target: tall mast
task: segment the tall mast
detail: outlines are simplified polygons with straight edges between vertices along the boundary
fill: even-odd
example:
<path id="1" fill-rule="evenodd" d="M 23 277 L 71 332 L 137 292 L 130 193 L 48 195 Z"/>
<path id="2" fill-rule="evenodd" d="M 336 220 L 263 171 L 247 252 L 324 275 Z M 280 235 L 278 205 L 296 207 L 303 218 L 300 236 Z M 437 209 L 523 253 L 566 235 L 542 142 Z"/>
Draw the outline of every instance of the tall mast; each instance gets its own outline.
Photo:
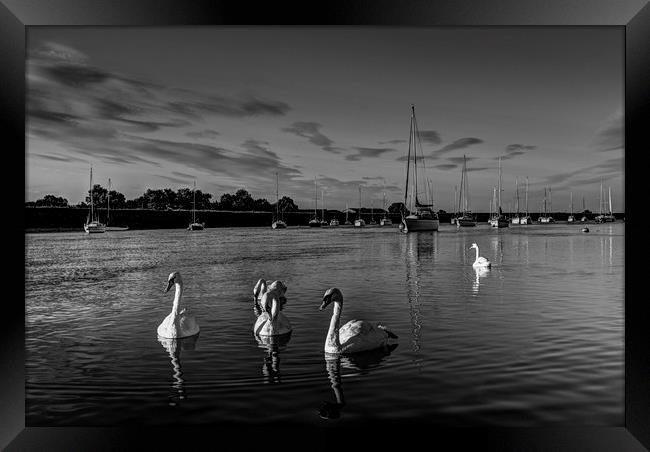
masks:
<path id="1" fill-rule="evenodd" d="M 547 212 L 546 193 L 546 186 L 544 189 L 544 216 L 547 216 Z"/>
<path id="2" fill-rule="evenodd" d="M 195 195 L 196 183 L 194 180 L 193 191 L 193 218 L 192 222 L 194 223 L 196 222 L 195 217 Z"/>
<path id="3" fill-rule="evenodd" d="M 412 121 L 413 125 L 412 129 L 413 139 L 412 138 L 413 144 L 414 165 L 413 176 L 413 192 L 411 202 L 412 205 L 417 205 L 418 197 L 418 181 L 417 162 L 418 154 L 417 156 L 416 127 L 417 127 L 415 117 L 414 109 L 414 105 L 412 103 Z M 413 193 L 415 197 L 413 200 Z"/>
<path id="4" fill-rule="evenodd" d="M 276 173 L 276 220 L 280 219 L 279 218 L 279 176 L 277 171 Z"/>
<path id="5" fill-rule="evenodd" d="M 458 200 L 457 193 L 457 187 L 455 184 L 454 189 L 454 199 L 453 208 L 457 210 L 455 211 L 458 212 L 459 210 L 459 203 L 457 206 L 457 198 Z"/>
<path id="6" fill-rule="evenodd" d="M 108 182 L 107 202 L 107 217 L 106 221 L 107 225 L 109 223 L 110 215 L 110 196 L 111 184 L 111 180 L 109 177 Z"/>
<path id="7" fill-rule="evenodd" d="M 552 216 L 552 187 L 549 187 L 549 212 Z"/>
<path id="8" fill-rule="evenodd" d="M 570 215 L 573 215 L 573 207 L 572 196 L 572 192 L 570 192 Z"/>
<path id="9" fill-rule="evenodd" d="M 499 155 L 499 176 L 498 195 L 498 204 L 499 216 L 501 213 L 501 158 Z"/>
<path id="10" fill-rule="evenodd" d="M 601 177 L 600 192 L 599 210 L 599 214 L 602 214 L 603 212 L 602 205 L 603 207 L 603 190 L 602 183 L 602 179 Z"/>
<path id="11" fill-rule="evenodd" d="M 317 189 L 316 178 L 314 179 L 315 187 L 315 209 L 314 211 L 315 215 L 315 219 L 317 219 Z"/>
<path id="12" fill-rule="evenodd" d="M 346 224 L 348 221 L 348 215 L 349 207 L 347 201 L 346 203 Z"/>
<path id="13" fill-rule="evenodd" d="M 519 216 L 519 200 L 518 183 L 518 179 L 516 176 L 515 180 L 516 190 L 516 198 L 515 205 L 516 215 Z"/>
<path id="14" fill-rule="evenodd" d="M 90 171 L 90 195 L 91 215 L 91 221 L 94 221 L 94 212 L 93 208 L 94 206 L 93 197 L 93 193 L 92 174 L 92 166 L 91 164 Z"/>
<path id="15" fill-rule="evenodd" d="M 609 214 L 612 215 L 612 209 L 611 192 L 611 185 L 609 188 Z"/>
<path id="16" fill-rule="evenodd" d="M 324 190 L 321 190 L 321 202 L 322 200 L 321 216 L 322 218 L 320 219 L 324 220 Z"/>
<path id="17" fill-rule="evenodd" d="M 409 187 L 410 167 L 411 143 L 412 143 L 413 129 L 414 106 L 412 103 L 412 112 L 410 125 L 409 138 L 407 158 L 406 184 L 405 187 L 404 204 L 405 208 L 407 207 Z"/>
<path id="18" fill-rule="evenodd" d="M 359 186 L 359 212 L 358 219 L 361 219 L 361 186 Z"/>
<path id="19" fill-rule="evenodd" d="M 526 179 L 526 192 L 525 196 L 526 208 L 526 216 L 528 216 L 528 176 Z"/>

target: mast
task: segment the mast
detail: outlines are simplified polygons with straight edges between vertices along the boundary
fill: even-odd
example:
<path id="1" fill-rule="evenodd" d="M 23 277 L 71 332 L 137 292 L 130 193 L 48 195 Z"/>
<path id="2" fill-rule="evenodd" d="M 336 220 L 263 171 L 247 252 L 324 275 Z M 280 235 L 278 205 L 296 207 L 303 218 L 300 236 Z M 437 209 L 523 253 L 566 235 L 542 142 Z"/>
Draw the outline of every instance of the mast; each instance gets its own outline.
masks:
<path id="1" fill-rule="evenodd" d="M 195 217 L 195 195 L 196 183 L 194 180 L 193 193 L 193 218 L 192 222 L 194 223 L 196 222 Z"/>
<path id="2" fill-rule="evenodd" d="M 456 212 L 459 212 L 459 204 L 457 205 L 458 200 L 457 193 L 457 187 L 455 184 L 454 189 L 454 199 L 453 208 L 456 209 Z"/>
<path id="3" fill-rule="evenodd" d="M 544 215 L 546 218 L 547 214 L 547 207 L 546 198 L 547 200 L 546 193 L 546 186 L 544 189 Z"/>
<path id="4" fill-rule="evenodd" d="M 599 210 L 599 214 L 601 214 L 602 216 L 603 210 L 602 212 L 603 200 L 603 190 L 602 183 L 602 179 L 601 177 L 600 191 L 600 195 Z"/>
<path id="5" fill-rule="evenodd" d="M 549 187 L 549 214 L 552 215 L 552 187 Z"/>
<path id="6" fill-rule="evenodd" d="M 412 112 L 410 125 L 409 138 L 407 158 L 407 162 L 406 181 L 404 199 L 404 204 L 405 208 L 407 208 L 410 171 L 410 163 L 411 147 L 413 132 L 414 104 L 411 104 Z"/>
<path id="7" fill-rule="evenodd" d="M 418 198 L 418 187 L 417 156 L 416 130 L 416 123 L 414 109 L 414 104 L 412 104 L 412 119 L 413 127 L 412 125 L 413 143 L 413 153 L 414 157 L 413 166 L 413 193 L 411 197 L 411 204 L 417 208 Z M 415 199 L 412 198 L 414 193 Z"/>
<path id="8" fill-rule="evenodd" d="M 108 182 L 107 202 L 107 216 L 106 223 L 108 226 L 108 224 L 110 220 L 110 196 L 111 184 L 111 180 L 109 177 Z"/>
<path id="9" fill-rule="evenodd" d="M 526 208 L 526 216 L 528 216 L 528 176 L 526 179 L 526 192 L 525 196 Z"/>
<path id="10" fill-rule="evenodd" d="M 519 217 L 519 200 L 518 183 L 518 179 L 516 176 L 515 180 L 516 190 L 516 197 L 515 204 L 516 216 Z"/>
<path id="11" fill-rule="evenodd" d="M 360 221 L 361 217 L 361 186 L 359 186 L 359 213 L 358 218 Z"/>
<path id="12" fill-rule="evenodd" d="M 321 220 L 323 220 L 325 219 L 324 212 L 324 190 L 321 190 L 321 199 L 322 203 L 321 214 Z"/>
<path id="13" fill-rule="evenodd" d="M 277 171 L 276 174 L 276 222 L 279 218 L 279 175 Z"/>
<path id="14" fill-rule="evenodd" d="M 502 183 L 501 178 L 501 158 L 499 155 L 499 176 L 498 195 L 498 209 L 499 217 L 501 214 L 501 190 L 502 185 L 500 184 Z"/>
<path id="15" fill-rule="evenodd" d="M 93 193 L 92 174 L 92 166 L 91 164 L 90 171 L 90 201 L 91 211 L 91 215 L 90 222 L 94 221 L 94 210 Z"/>
<path id="16" fill-rule="evenodd" d="M 348 215 L 349 211 L 348 213 L 349 207 L 347 201 L 346 204 L 346 224 L 349 220 L 348 219 Z"/>
<path id="17" fill-rule="evenodd" d="M 609 215 L 612 215 L 612 209 L 611 192 L 611 185 L 609 188 Z"/>
<path id="18" fill-rule="evenodd" d="M 314 179 L 315 187 L 315 208 L 314 213 L 315 217 L 313 218 L 317 219 L 317 189 L 316 178 Z"/>
<path id="19" fill-rule="evenodd" d="M 572 192 L 570 192 L 570 215 L 573 215 L 573 207 L 572 196 Z"/>

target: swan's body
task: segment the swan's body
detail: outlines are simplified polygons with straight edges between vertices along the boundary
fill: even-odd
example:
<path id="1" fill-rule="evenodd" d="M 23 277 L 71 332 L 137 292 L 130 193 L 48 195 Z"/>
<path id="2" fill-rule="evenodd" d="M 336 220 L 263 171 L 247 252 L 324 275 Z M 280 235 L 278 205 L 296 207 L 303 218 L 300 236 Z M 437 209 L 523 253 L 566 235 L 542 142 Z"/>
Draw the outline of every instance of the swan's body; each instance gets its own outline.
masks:
<path id="1" fill-rule="evenodd" d="M 346 354 L 355 353 L 387 346 L 389 338 L 397 338 L 397 336 L 386 329 L 383 325 L 375 324 L 362 320 L 351 320 L 341 327 L 339 327 L 343 301 L 342 295 L 339 289 L 335 288 L 331 288 L 324 294 L 323 302 L 319 310 L 323 310 L 330 303 L 334 302 L 333 312 L 324 347 L 326 353 L 335 354 Z"/>
<path id="2" fill-rule="evenodd" d="M 166 317 L 158 327 L 157 332 L 160 337 L 170 339 L 175 339 L 192 336 L 199 333 L 199 327 L 194 316 L 190 314 L 189 308 L 182 303 L 182 295 L 183 289 L 181 276 L 179 272 L 174 272 L 169 275 L 167 287 L 165 291 L 167 293 L 174 284 L 175 288 L 175 295 L 171 313 Z"/>
<path id="3" fill-rule="evenodd" d="M 253 328 L 253 332 L 257 335 L 262 336 L 273 336 L 287 334 L 292 331 L 292 327 L 287 316 L 281 312 L 282 308 L 286 302 L 286 298 L 284 295 L 287 289 L 285 284 L 280 281 L 275 281 L 267 286 L 265 281 L 262 278 L 255 287 L 261 290 L 254 290 L 254 296 L 259 298 L 255 300 L 256 306 L 256 314 L 259 310 L 259 314 Z"/>
<path id="4" fill-rule="evenodd" d="M 484 257 L 479 256 L 479 249 L 477 244 L 473 243 L 470 249 L 474 248 L 476 251 L 476 258 L 473 264 L 472 263 L 473 267 L 490 268 L 491 266 L 491 262 L 487 259 Z"/>

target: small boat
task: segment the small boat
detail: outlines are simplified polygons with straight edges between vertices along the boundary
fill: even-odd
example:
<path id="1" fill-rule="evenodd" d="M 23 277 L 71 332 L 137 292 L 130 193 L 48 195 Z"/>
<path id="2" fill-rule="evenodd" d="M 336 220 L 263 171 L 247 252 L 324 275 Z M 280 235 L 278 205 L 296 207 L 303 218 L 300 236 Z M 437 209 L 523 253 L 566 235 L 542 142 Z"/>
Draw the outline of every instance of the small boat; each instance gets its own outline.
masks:
<path id="1" fill-rule="evenodd" d="M 279 176 L 276 171 L 276 209 L 275 218 L 271 225 L 272 229 L 283 229 L 287 227 L 287 224 L 282 220 L 280 216 L 279 201 Z"/>
<path id="2" fill-rule="evenodd" d="M 581 231 L 585 233 L 588 233 L 589 232 L 589 228 L 587 227 L 583 227 Z"/>
<path id="3" fill-rule="evenodd" d="M 89 212 L 84 228 L 85 232 L 89 234 L 94 233 L 104 233 L 106 229 L 104 223 L 103 225 L 95 215 L 94 210 L 93 190 L 92 177 L 92 165 L 90 171 L 90 208 Z"/>
<path id="4" fill-rule="evenodd" d="M 336 218 L 332 218 L 330 221 L 329 225 L 332 226 L 339 226 L 339 220 Z"/>
<path id="5" fill-rule="evenodd" d="M 317 188 L 316 179 L 314 179 L 315 187 L 315 200 L 314 217 L 308 221 L 310 222 L 308 223 L 309 227 L 321 227 L 321 222 L 318 218 L 317 213 Z"/>
<path id="6" fill-rule="evenodd" d="M 458 227 L 475 227 L 477 223 L 474 216 L 469 208 L 468 191 L 468 183 L 466 163 L 466 157 L 464 154 L 463 168 L 462 166 L 461 177 L 460 192 L 458 208 L 458 212 L 455 217 L 455 222 Z"/>
<path id="7" fill-rule="evenodd" d="M 594 218 L 597 223 L 615 222 L 615 217 L 612 212 L 611 195 L 611 187 L 609 187 L 609 207 L 607 212 L 604 212 L 604 206 L 603 208 L 604 201 L 602 200 L 603 196 L 602 179 L 601 182 L 601 200 L 600 204 L 599 215 Z"/>
<path id="8" fill-rule="evenodd" d="M 420 189 L 418 186 L 418 159 L 424 164 L 424 156 L 420 148 L 420 157 L 417 153 L 417 144 L 420 140 L 414 110 L 414 106 L 412 103 L 411 108 L 411 117 L 408 154 L 407 155 L 407 163 L 406 180 L 404 200 L 405 211 L 402 212 L 402 220 L 400 224 L 399 230 L 405 233 L 419 231 L 437 231 L 439 227 L 439 219 L 437 214 L 433 209 L 433 201 L 427 199 L 427 203 L 421 203 L 419 196 Z M 424 190 L 426 199 L 429 197 L 429 190 Z M 424 180 L 421 176 L 419 180 Z"/>
<path id="9" fill-rule="evenodd" d="M 379 225 L 382 226 L 389 226 L 393 224 L 391 219 L 389 218 L 388 217 L 388 212 L 386 208 L 386 195 L 385 191 L 383 193 L 383 205 L 384 215 L 382 219 L 380 220 Z M 385 190 L 385 181 L 384 183 L 384 190 Z"/>
<path id="10" fill-rule="evenodd" d="M 544 192 L 544 209 L 543 216 L 541 213 L 537 221 L 542 224 L 556 223 L 553 217 L 547 211 L 547 198 L 546 194 L 547 192 L 545 187 Z M 549 204 L 553 205 L 550 202 L 551 189 L 549 187 Z"/>
<path id="11" fill-rule="evenodd" d="M 349 208 L 347 202 L 346 204 L 346 209 L 345 213 L 346 213 L 345 225 L 352 225 L 352 224 L 349 220 L 348 216 L 349 212 Z"/>
<path id="12" fill-rule="evenodd" d="M 365 222 L 361 217 L 361 186 L 359 186 L 359 206 L 358 217 L 355 221 L 354 223 L 354 227 L 363 227 L 365 226 Z"/>
<path id="13" fill-rule="evenodd" d="M 509 223 L 508 219 L 504 216 L 502 211 L 501 204 L 501 176 L 501 157 L 499 157 L 499 175 L 498 192 L 498 196 L 496 191 L 493 192 L 493 198 L 495 206 L 494 214 L 490 217 L 490 226 L 498 228 L 503 228 L 508 227 Z"/>
<path id="14" fill-rule="evenodd" d="M 195 195 L 196 183 L 194 180 L 193 197 L 193 216 L 192 223 L 190 223 L 187 229 L 187 230 L 192 231 L 204 230 L 205 226 L 205 224 L 196 220 L 195 210 Z"/>

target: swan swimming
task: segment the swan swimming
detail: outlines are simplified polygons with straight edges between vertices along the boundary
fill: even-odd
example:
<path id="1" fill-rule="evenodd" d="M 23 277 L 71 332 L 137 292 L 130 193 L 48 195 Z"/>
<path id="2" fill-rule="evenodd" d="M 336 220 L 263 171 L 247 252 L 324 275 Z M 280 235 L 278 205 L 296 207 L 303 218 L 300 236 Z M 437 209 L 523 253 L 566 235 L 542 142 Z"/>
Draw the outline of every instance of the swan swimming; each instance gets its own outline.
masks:
<path id="1" fill-rule="evenodd" d="M 261 314 L 263 310 L 269 312 L 270 306 L 266 306 L 266 309 L 262 309 L 262 307 L 260 303 L 263 295 L 268 290 L 269 286 L 264 278 L 260 278 L 254 287 L 253 291 L 254 311 L 257 316 Z M 286 285 L 280 281 L 276 281 L 271 284 L 277 283 L 282 284 L 284 290 L 283 294 L 279 297 L 280 305 L 280 310 L 282 310 L 287 301 L 286 297 L 284 296 L 284 292 L 286 292 Z"/>
<path id="2" fill-rule="evenodd" d="M 341 313 L 343 305 L 343 297 L 341 291 L 337 288 L 330 288 L 325 293 L 323 297 L 323 301 L 319 309 L 322 310 L 331 303 L 334 303 L 333 312 L 325 343 L 324 349 L 326 353 L 337 354 L 346 354 L 359 352 L 387 346 L 389 338 L 397 339 L 399 337 L 389 331 L 382 325 L 378 324 L 374 325 L 369 322 L 361 320 L 351 320 L 339 328 Z"/>
<path id="3" fill-rule="evenodd" d="M 169 291 L 174 284 L 175 288 L 175 295 L 171 312 L 162 322 L 158 327 L 157 332 L 161 338 L 175 339 L 192 336 L 199 333 L 199 327 L 194 316 L 190 314 L 189 308 L 183 305 L 181 300 L 183 289 L 183 284 L 181 276 L 179 272 L 172 272 L 168 278 L 168 283 L 165 292 Z"/>
<path id="4" fill-rule="evenodd" d="M 281 312 L 286 300 L 285 294 L 287 289 L 286 285 L 281 281 L 275 281 L 267 286 L 265 280 L 261 280 L 257 282 L 260 286 L 260 292 L 255 296 L 259 296 L 259 300 L 255 299 L 256 307 L 256 313 L 259 311 L 258 317 L 254 325 L 253 330 L 256 335 L 263 336 L 273 336 L 291 333 L 292 328 L 288 318 Z"/>
<path id="5" fill-rule="evenodd" d="M 477 244 L 473 243 L 469 249 L 473 249 L 472 248 L 476 249 L 476 259 L 472 265 L 474 266 L 472 267 L 481 267 L 490 268 L 491 266 L 491 262 L 487 259 L 484 257 L 480 257 L 479 254 L 479 249 Z"/>

